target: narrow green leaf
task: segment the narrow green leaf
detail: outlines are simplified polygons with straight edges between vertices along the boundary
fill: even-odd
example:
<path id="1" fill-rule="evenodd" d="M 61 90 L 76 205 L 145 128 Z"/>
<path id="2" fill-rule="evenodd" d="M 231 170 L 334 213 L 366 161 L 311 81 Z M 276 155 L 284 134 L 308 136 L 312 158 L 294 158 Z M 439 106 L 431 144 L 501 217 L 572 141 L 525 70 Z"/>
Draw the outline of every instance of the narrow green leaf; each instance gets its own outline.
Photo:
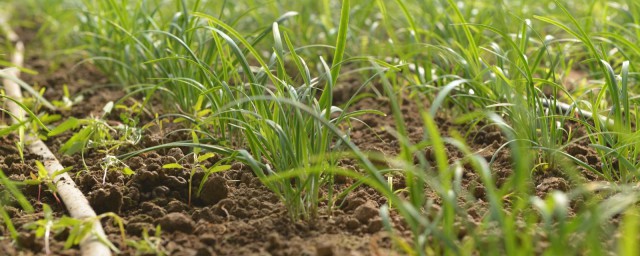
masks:
<path id="1" fill-rule="evenodd" d="M 204 161 L 210 158 L 215 156 L 216 154 L 212 152 L 211 152 L 198 156 L 197 161 L 200 162 Z"/>
<path id="2" fill-rule="evenodd" d="M 217 166 L 214 166 L 207 170 L 207 173 L 213 174 L 214 173 L 225 171 L 230 169 L 231 167 L 231 165 L 221 165 Z"/>
<path id="3" fill-rule="evenodd" d="M 65 173 L 66 173 L 73 169 L 73 166 L 68 166 L 70 167 L 67 167 L 63 169 L 56 171 L 53 173 L 52 178 L 54 178 L 59 175 Z"/>
<path id="4" fill-rule="evenodd" d="M 91 136 L 92 130 L 89 128 L 86 128 L 82 129 L 71 137 L 67 142 L 61 146 L 60 151 L 61 152 L 65 154 L 70 155 L 81 151 L 85 146 L 88 141 L 90 134 Z"/>
<path id="5" fill-rule="evenodd" d="M 80 125 L 80 121 L 74 117 L 70 117 L 70 118 L 66 120 L 48 133 L 48 136 L 56 136 L 68 130 L 75 129 Z"/>
<path id="6" fill-rule="evenodd" d="M 124 167 L 122 171 L 123 174 L 129 176 L 135 174 L 135 172 L 131 169 L 128 167 Z"/>
<path id="7" fill-rule="evenodd" d="M 168 163 L 170 164 L 166 164 L 162 166 L 162 168 L 167 169 L 182 169 L 183 167 L 183 166 L 177 163 Z"/>
<path id="8" fill-rule="evenodd" d="M 333 58 L 331 72 L 332 80 L 333 78 L 332 84 L 335 85 L 337 81 L 338 75 L 339 75 L 346 46 L 347 36 L 349 23 L 350 7 L 350 0 L 343 0 L 339 26 L 335 52 Z"/>
<path id="9" fill-rule="evenodd" d="M 4 171 L 0 170 L 0 184 L 2 184 L 7 191 L 15 198 L 23 209 L 29 213 L 33 213 L 34 209 L 33 207 L 26 198 L 20 191 L 17 187 L 12 180 L 10 180 L 5 176 Z"/>

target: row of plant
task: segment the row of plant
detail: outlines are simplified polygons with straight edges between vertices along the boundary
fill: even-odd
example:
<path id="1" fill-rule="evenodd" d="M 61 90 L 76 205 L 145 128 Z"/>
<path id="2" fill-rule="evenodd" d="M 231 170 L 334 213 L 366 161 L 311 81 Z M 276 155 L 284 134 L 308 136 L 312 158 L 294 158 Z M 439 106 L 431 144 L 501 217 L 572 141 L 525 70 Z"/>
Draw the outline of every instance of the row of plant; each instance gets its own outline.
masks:
<path id="1" fill-rule="evenodd" d="M 631 185 L 638 179 L 638 143 L 634 89 L 636 72 L 633 64 L 640 54 L 636 46 L 639 4 L 602 1 L 536 1 L 483 2 L 471 1 L 402 1 L 365 3 L 345 1 L 278 1 L 265 4 L 197 1 L 126 1 L 104 0 L 67 3 L 70 8 L 81 8 L 78 43 L 94 63 L 132 95 L 143 95 L 145 107 L 157 97 L 176 104 L 164 106 L 170 119 L 183 123 L 192 139 L 120 155 L 121 159 L 144 151 L 177 146 L 193 146 L 192 156 L 196 161 L 214 152 L 248 164 L 267 187 L 282 198 L 292 218 L 314 220 L 322 201 L 333 207 L 354 186 L 344 191 L 332 191 L 334 175 L 346 175 L 379 191 L 390 202 L 379 211 L 389 231 L 393 232 L 389 211 L 398 212 L 413 232 L 409 241 L 397 235 L 398 248 L 410 254 L 541 253 L 564 254 L 575 251 L 598 254 L 618 248 L 619 252 L 632 254 L 636 249 L 638 190 Z M 374 110 L 350 111 L 350 105 L 372 94 L 360 93 L 338 106 L 332 96 L 344 77 L 355 77 L 361 82 L 358 89 L 389 98 L 396 124 L 392 130 L 400 144 L 399 156 L 385 157 L 361 151 L 349 138 L 349 126 L 364 114 L 385 114 Z M 466 131 L 440 131 L 433 118 L 438 114 L 451 116 L 475 130 L 497 125 L 509 141 L 500 149 L 510 151 L 513 172 L 505 184 L 497 186 L 491 162 L 477 155 L 467 145 Z M 421 112 L 425 135 L 419 143 L 410 143 L 400 107 L 408 95 L 419 95 L 408 100 L 427 99 L 431 107 Z M 572 179 L 572 190 L 567 193 L 556 191 L 543 198 L 535 196 L 532 176 L 554 170 Z M 597 153 L 603 165 L 596 167 L 567 153 L 566 148 L 585 139 Z M 464 171 L 472 171 L 479 175 L 487 198 L 476 198 L 461 186 Z M 480 222 L 468 219 L 470 207 L 483 201 L 489 205 Z M 566 89 L 567 77 L 579 71 L 589 75 L 572 90 Z M 361 173 L 344 169 L 337 163 L 346 157 L 359 160 Z M 581 176 L 584 169 L 597 174 L 610 184 L 586 182 Z M 464 153 L 464 158 L 450 159 L 445 150 L 449 145 Z M 71 120 L 57 131 L 91 126 Z M 389 179 L 406 179 L 406 189 L 391 188 Z M 577 138 L 569 123 L 585 128 L 587 134 Z M 436 191 L 440 198 L 426 198 L 424 188 Z M 624 213 L 622 225 L 614 226 L 609 221 Z M 428 149 L 436 154 L 433 162 L 426 159 L 423 152 Z M 389 162 L 385 168 L 372 164 L 372 160 Z M 585 201 L 581 207 L 570 211 L 577 199 Z M 76 152 L 90 145 L 77 145 Z M 408 198 L 397 196 L 404 189 Z"/>

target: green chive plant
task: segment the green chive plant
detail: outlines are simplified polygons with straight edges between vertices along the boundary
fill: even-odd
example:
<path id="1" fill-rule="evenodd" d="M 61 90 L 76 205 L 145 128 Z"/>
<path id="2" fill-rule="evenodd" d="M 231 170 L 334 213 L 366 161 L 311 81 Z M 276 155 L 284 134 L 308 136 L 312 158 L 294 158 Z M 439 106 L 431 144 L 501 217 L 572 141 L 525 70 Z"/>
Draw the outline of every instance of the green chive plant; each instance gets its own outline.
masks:
<path id="1" fill-rule="evenodd" d="M 81 19 L 81 28 L 85 33 L 85 43 L 92 47 L 87 50 L 93 55 L 92 59 L 101 69 L 117 78 L 124 85 L 133 85 L 132 90 L 145 91 L 148 101 L 155 91 L 161 91 L 164 98 L 176 104 L 172 107 L 184 113 L 194 116 L 202 115 L 201 109 L 219 109 L 231 102 L 248 94 L 257 95 L 264 93 L 264 88 L 259 87 L 254 73 L 259 67 L 250 65 L 245 58 L 249 48 L 239 49 L 231 37 L 243 39 L 242 44 L 249 46 L 255 45 L 265 38 L 265 32 L 252 39 L 247 41 L 228 25 L 216 17 L 197 13 L 201 8 L 201 1 L 178 1 L 174 9 L 154 1 L 140 1 L 133 4 L 128 1 L 93 1 L 84 3 L 85 12 Z M 232 112 L 212 121 L 210 129 L 221 138 L 233 137 L 232 131 L 234 126 L 227 121 L 236 117 Z M 287 13 L 275 21 L 283 22 L 295 14 Z M 261 57 L 255 50 L 252 54 L 258 61 Z M 237 69 L 239 63 L 243 69 Z M 270 26 L 264 31 L 271 31 Z M 171 9 L 176 12 L 168 14 Z M 112 51 L 106 49 L 121 49 Z"/>
<path id="2" fill-rule="evenodd" d="M 502 127 L 507 136 L 514 164 L 514 172 L 507 183 L 502 188 L 496 187 L 487 162 L 464 147 L 462 140 L 449 139 L 448 141 L 463 151 L 474 168 L 482 178 L 490 208 L 490 212 L 480 225 L 473 223 L 474 234 L 482 234 L 460 242 L 455 236 L 447 236 L 452 230 L 452 212 L 464 214 L 465 209 L 457 207 L 455 202 L 447 201 L 448 194 L 442 194 L 442 204 L 438 213 L 444 221 L 436 224 L 428 223 L 428 214 L 402 215 L 407 219 L 423 219 L 424 227 L 416 226 L 413 236 L 413 248 L 407 251 L 416 254 L 440 254 L 444 252 L 455 254 L 470 254 L 477 251 L 511 254 L 549 252 L 557 254 L 567 253 L 567 243 L 597 253 L 611 248 L 611 244 L 602 243 L 598 238 L 602 233 L 615 234 L 616 230 L 607 224 L 608 219 L 631 207 L 637 200 L 637 194 L 631 189 L 613 190 L 614 198 L 605 200 L 593 195 L 593 187 L 579 188 L 569 194 L 558 192 L 551 193 L 545 200 L 530 195 L 530 172 L 539 166 L 527 157 L 532 150 L 542 150 L 544 161 L 569 173 L 572 166 L 559 166 L 557 158 L 557 148 L 563 147 L 571 137 L 571 133 L 558 125 L 568 120 L 577 120 L 566 116 L 574 113 L 586 120 L 581 110 L 557 111 L 556 101 L 560 92 L 568 94 L 554 79 L 554 71 L 559 62 L 553 59 L 546 61 L 548 43 L 541 40 L 540 49 L 535 52 L 533 60 L 524 54 L 530 50 L 527 31 L 532 31 L 530 25 L 524 22 L 520 33 L 515 34 L 520 42 L 512 40 L 512 36 L 497 27 L 464 23 L 459 26 L 485 29 L 497 34 L 508 43 L 508 52 L 496 46 L 492 52 L 496 56 L 497 66 L 485 68 L 486 63 L 477 66 L 478 74 L 491 74 L 494 79 L 485 82 L 472 84 L 461 79 L 456 83 L 448 83 L 434 101 L 436 111 L 446 96 L 440 97 L 461 84 L 466 83 L 487 88 L 473 92 L 501 92 L 479 96 L 462 96 L 473 99 L 474 106 L 496 108 L 509 122 L 504 121 L 493 113 L 487 116 Z M 580 196 L 591 197 L 592 202 L 574 218 L 569 218 L 567 212 L 568 202 Z M 461 58 L 460 64 L 471 63 L 481 59 L 473 53 L 478 51 L 475 41 L 467 29 L 467 42 L 471 48 L 461 51 L 475 57 L 467 59 Z M 533 248 L 530 242 L 539 242 L 552 235 L 553 242 L 549 248 Z M 550 86 L 553 92 L 551 98 L 547 99 L 542 92 L 543 85 Z M 415 203 L 414 210 L 420 212 L 429 208 Z M 538 220 L 544 223 L 541 236 L 534 232 L 540 232 Z M 621 207 L 605 211 L 604 209 L 618 203 Z M 509 203 L 509 215 L 504 215 L 505 203 Z M 465 69 L 463 76 L 469 76 L 474 69 Z M 595 116 L 597 120 L 577 121 L 582 123 L 599 122 L 599 118 Z M 453 182 L 445 179 L 438 185 L 443 186 Z M 452 10 L 462 4 L 450 2 Z M 436 165 L 448 166 L 447 161 L 439 161 Z M 437 139 L 432 138 L 424 144 L 437 143 Z M 467 79 L 482 79 L 483 76 L 474 75 Z M 400 243 L 402 249 L 410 247 L 409 243 Z M 411 201 L 420 202 L 419 196 L 411 197 Z M 482 232 L 496 232 L 498 236 L 488 235 Z M 583 225 L 588 218 L 594 225 Z M 610 132 L 595 131 L 594 136 Z M 508 102 L 481 105 L 485 102 Z M 538 73 L 547 79 L 536 78 Z M 468 104 L 457 104 L 468 109 Z M 513 96 L 508 93 L 504 98 L 505 92 L 513 92 Z M 402 159 L 408 163 L 413 159 Z M 429 169 L 429 165 L 418 169 Z M 412 146 L 404 145 L 403 150 Z M 438 243 L 428 244 L 437 239 Z M 456 211 L 446 210 L 456 207 Z M 586 238 L 576 240 L 576 236 Z M 516 231 L 517 226 L 524 230 Z M 461 11 L 455 10 L 459 17 Z M 443 155 L 436 159 L 445 159 Z M 623 89 L 617 92 L 627 92 Z"/>
<path id="3" fill-rule="evenodd" d="M 103 1 L 95 4 L 85 3 L 88 9 L 82 23 L 89 39 L 97 48 L 89 50 L 95 55 L 94 60 L 103 62 L 103 69 L 112 72 L 125 83 L 157 83 L 149 89 L 165 92 L 178 103 L 177 107 L 183 118 L 194 122 L 193 131 L 206 133 L 227 140 L 229 144 L 248 148 L 250 153 L 244 158 L 260 163 L 269 170 L 253 169 L 259 177 L 263 178 L 281 171 L 310 166 L 312 157 L 325 158 L 323 154 L 331 149 L 336 138 L 316 118 L 321 117 L 337 125 L 370 111 L 346 112 L 333 104 L 333 89 L 336 85 L 346 46 L 350 2 L 343 2 L 331 66 L 320 57 L 316 66 L 320 75 L 313 77 L 309 64 L 298 54 L 287 32 L 281 33 L 279 24 L 292 17 L 294 13 L 286 13 L 274 22 L 272 26 L 254 38 L 249 39 L 215 16 L 193 11 L 200 9 L 198 0 L 190 7 L 186 1 L 181 2 L 181 8 L 165 28 L 150 21 L 159 20 L 157 24 L 164 24 L 160 12 L 150 11 L 146 1 L 136 5 Z M 333 181 L 331 175 L 313 174 L 277 184 L 266 184 L 283 198 L 293 218 L 316 216 L 320 197 L 320 188 Z M 273 36 L 273 53 L 267 62 L 254 46 L 266 37 L 270 32 Z M 103 45 L 111 45 L 112 49 L 123 48 L 124 52 L 103 52 Z M 336 159 L 327 159 L 325 163 L 329 169 L 337 163 Z M 301 113 L 301 106 L 313 109 L 311 113 Z M 295 68 L 296 74 L 290 74 L 291 66 Z M 130 61 L 126 58 L 134 58 L 143 62 Z M 193 144 L 199 144 L 197 135 Z"/>
<path id="4" fill-rule="evenodd" d="M 637 190 L 625 185 L 611 187 L 604 184 L 595 183 L 579 184 L 570 192 L 552 191 L 542 198 L 532 195 L 530 174 L 536 163 L 530 154 L 531 146 L 525 134 L 516 132 L 516 128 L 509 125 L 504 119 L 492 112 L 485 112 L 485 118 L 501 129 L 507 139 L 511 154 L 513 171 L 502 186 L 497 186 L 490 164 L 485 158 L 475 154 L 466 144 L 464 138 L 456 131 L 449 131 L 452 137 L 443 137 L 429 113 L 425 109 L 422 114 L 425 133 L 424 140 L 412 145 L 401 125 L 404 121 L 400 112 L 393 111 L 399 128 L 396 132 L 403 151 L 390 165 L 396 169 L 378 171 L 382 173 L 392 171 L 405 173 L 406 182 L 409 195 L 406 199 L 390 198 L 392 208 L 385 206 L 380 210 L 387 231 L 394 232 L 389 211 L 393 209 L 402 215 L 412 233 L 408 242 L 396 234 L 395 241 L 399 248 L 410 255 L 448 254 L 455 255 L 465 255 L 481 252 L 489 254 L 565 254 L 573 252 L 603 252 L 615 249 L 615 241 L 603 242 L 601 237 L 610 237 L 618 232 L 616 227 L 610 224 L 610 220 L 619 214 L 632 209 L 639 199 Z M 463 172 L 473 172 L 478 176 L 483 193 L 479 195 L 461 186 Z M 447 144 L 462 152 L 465 157 L 451 160 L 444 149 Z M 435 192 L 440 198 L 426 198 L 423 191 L 412 187 L 425 187 Z M 568 213 L 576 200 L 584 200 L 584 205 L 572 214 Z M 427 148 L 431 148 L 434 155 L 432 162 L 426 159 L 423 152 Z M 399 109 L 399 103 L 390 94 L 393 109 Z M 478 204 L 487 204 L 485 211 L 478 214 Z M 565 169 L 575 168 L 570 165 L 564 165 Z M 635 250 L 632 245 L 624 250 Z M 389 193 L 386 188 L 380 193 Z M 597 193 L 606 193 L 605 198 Z M 541 246 L 547 241 L 549 245 Z"/>
<path id="5" fill-rule="evenodd" d="M 625 183 L 638 178 L 638 160 L 639 149 L 636 142 L 638 138 L 634 128 L 637 123 L 637 106 L 632 106 L 630 99 L 632 95 L 629 89 L 631 81 L 630 74 L 630 61 L 622 61 L 620 65 L 620 75 L 616 74 L 610 62 L 617 60 L 607 55 L 605 43 L 610 41 L 595 38 L 573 17 L 569 11 L 558 2 L 559 6 L 568 18 L 572 28 L 556 20 L 540 16 L 535 17 L 540 20 L 558 27 L 579 40 L 584 46 L 593 60 L 594 69 L 597 70 L 604 83 L 601 90 L 594 94 L 595 99 L 586 104 L 588 109 L 598 117 L 591 120 L 593 124 L 589 123 L 584 125 L 589 128 L 589 138 L 599 155 L 602 162 L 601 172 L 608 180 L 620 180 Z M 615 50 L 620 49 L 618 43 L 613 43 L 609 46 Z M 605 118 L 598 118 L 602 111 Z M 596 41 L 604 41 L 598 45 Z"/>
<path id="6" fill-rule="evenodd" d="M 251 166 L 258 177 L 284 201 L 294 219 L 314 217 L 320 200 L 333 200 L 332 175 L 346 175 L 377 189 L 391 203 L 380 212 L 389 231 L 393 232 L 389 211 L 398 211 L 411 231 L 409 240 L 394 236 L 400 248 L 410 254 L 564 254 L 576 251 L 595 254 L 615 249 L 619 241 L 619 251 L 632 252 L 636 249 L 627 238 L 603 242 L 603 237 L 615 237 L 616 232 L 635 234 L 637 190 L 626 184 L 637 178 L 638 160 L 634 89 L 638 51 L 637 20 L 640 4 L 603 1 L 481 1 L 428 0 L 424 1 L 378 1 L 369 5 L 341 1 L 275 1 L 242 13 L 237 11 L 257 3 L 185 1 L 162 5 L 157 1 L 84 1 L 80 30 L 94 62 L 133 92 L 143 92 L 147 104 L 157 92 L 193 130 L 192 140 L 165 144 L 145 150 L 179 146 L 202 148 L 194 157 L 206 156 L 208 151 L 233 156 Z M 349 112 L 334 103 L 332 93 L 345 73 L 340 65 L 364 59 L 349 56 L 372 56 L 398 64 L 402 74 L 389 65 L 379 68 L 380 62 L 359 61 L 363 77 L 383 86 L 381 94 L 389 97 L 396 122 L 394 131 L 402 149 L 400 155 L 389 163 L 388 170 L 374 166 L 369 159 L 376 157 L 360 151 L 338 128 L 364 112 Z M 453 131 L 444 137 L 434 121 L 434 116 L 461 115 L 460 121 L 468 121 L 471 131 L 482 122 L 500 128 L 507 141 L 500 148 L 511 153 L 511 173 L 503 184 L 497 185 L 492 162 L 475 154 L 463 136 Z M 421 113 L 425 132 L 422 142 L 410 144 L 397 95 L 424 95 L 432 106 Z M 597 169 L 562 150 L 577 139 L 566 123 L 572 122 L 587 128 L 586 137 L 604 165 Z M 534 195 L 534 174 L 549 170 L 557 171 L 571 178 L 571 191 L 553 192 L 541 197 Z M 576 168 L 566 158 L 621 185 L 607 186 L 582 181 Z M 565 88 L 565 74 L 583 70 L 598 82 L 587 82 L 588 88 Z M 347 155 L 360 160 L 363 173 L 341 170 L 335 160 Z M 480 196 L 462 187 L 463 172 L 474 172 L 479 178 Z M 406 180 L 408 197 L 402 200 L 389 185 L 391 174 Z M 462 152 L 463 158 L 451 159 L 445 154 L 447 146 Z M 614 216 L 624 213 L 623 225 L 616 227 L 608 223 Z M 435 154 L 433 162 L 419 156 L 429 147 Z M 439 198 L 427 198 L 424 189 L 435 191 Z M 473 205 L 487 205 L 480 215 Z M 319 193 L 326 186 L 329 196 Z M 326 152 L 348 150 L 343 154 Z"/>
<path id="7" fill-rule="evenodd" d="M 267 65 L 258 58 L 257 62 L 264 63 L 261 71 L 255 76 L 248 74 L 251 89 L 248 95 L 219 109 L 213 109 L 211 118 L 217 118 L 226 113 L 234 113 L 239 117 L 233 120 L 246 138 L 244 142 L 252 155 L 245 155 L 246 160 L 259 178 L 263 180 L 289 170 L 318 168 L 328 170 L 336 168 L 337 160 L 326 153 L 339 147 L 336 135 L 327 126 L 337 127 L 361 114 L 378 112 L 366 111 L 347 112 L 333 104 L 333 90 L 338 79 L 346 45 L 347 27 L 349 20 L 349 1 L 343 1 L 342 10 L 333 60 L 331 67 L 320 57 L 320 75 L 313 78 L 308 64 L 297 53 L 287 33 L 281 33 L 278 23 L 273 23 L 274 51 Z M 329 188 L 328 194 L 332 194 L 333 177 L 330 173 L 315 172 L 307 174 L 303 173 L 290 179 L 272 179 L 264 184 L 282 198 L 292 218 L 296 219 L 301 217 L 307 219 L 315 217 L 321 200 L 321 188 Z M 294 62 L 298 75 L 302 77 L 300 82 L 293 79 L 286 66 L 287 62 Z M 237 38 L 250 53 L 256 51 L 241 38 Z M 244 55 L 237 55 L 240 64 L 245 67 L 248 61 Z M 240 49 L 232 41 L 226 40 L 233 48 Z M 236 34 L 229 28 L 224 28 L 231 34 Z M 275 70 L 275 74 L 271 74 L 269 70 Z M 265 84 L 267 80 L 274 84 Z M 318 163 L 313 160 L 321 159 Z"/>

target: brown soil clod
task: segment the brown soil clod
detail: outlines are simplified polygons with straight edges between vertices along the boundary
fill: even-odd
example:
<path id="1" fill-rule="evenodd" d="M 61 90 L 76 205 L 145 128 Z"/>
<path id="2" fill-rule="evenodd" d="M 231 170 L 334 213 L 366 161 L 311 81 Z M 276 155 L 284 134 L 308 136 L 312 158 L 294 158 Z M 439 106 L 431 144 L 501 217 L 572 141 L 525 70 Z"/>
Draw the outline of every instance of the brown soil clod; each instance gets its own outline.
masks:
<path id="1" fill-rule="evenodd" d="M 110 185 L 107 185 L 103 188 L 101 188 L 90 193 L 87 195 L 90 204 L 96 212 L 98 214 L 109 212 L 113 212 L 117 214 L 121 211 L 123 203 L 123 194 L 119 187 L 114 186 Z"/>
<path id="2" fill-rule="evenodd" d="M 184 154 L 182 150 L 179 148 L 172 148 L 168 151 L 167 155 L 173 157 L 175 159 L 179 160 L 183 158 L 184 158 Z"/>
<path id="3" fill-rule="evenodd" d="M 157 224 L 161 226 L 162 230 L 165 230 L 169 232 L 173 232 L 178 231 L 189 234 L 195 230 L 195 222 L 188 216 L 182 213 L 173 212 L 175 213 L 170 213 L 161 218 L 157 220 Z"/>
<path id="4" fill-rule="evenodd" d="M 570 187 L 569 183 L 564 178 L 560 177 L 550 177 L 543 179 L 541 183 L 540 184 L 536 186 L 537 194 L 537 195 L 541 197 L 554 190 L 557 190 L 565 192 L 569 191 Z"/>
<path id="5" fill-rule="evenodd" d="M 378 215 L 378 207 L 376 203 L 372 201 L 368 201 L 363 204 L 357 207 L 354 212 L 354 217 L 361 223 L 365 224 L 369 222 L 372 218 Z"/>
<path id="6" fill-rule="evenodd" d="M 228 197 L 229 190 L 226 184 L 226 179 L 220 176 L 210 176 L 205 183 L 200 194 L 200 199 L 202 199 L 205 204 L 211 205 L 215 204 L 224 199 Z"/>

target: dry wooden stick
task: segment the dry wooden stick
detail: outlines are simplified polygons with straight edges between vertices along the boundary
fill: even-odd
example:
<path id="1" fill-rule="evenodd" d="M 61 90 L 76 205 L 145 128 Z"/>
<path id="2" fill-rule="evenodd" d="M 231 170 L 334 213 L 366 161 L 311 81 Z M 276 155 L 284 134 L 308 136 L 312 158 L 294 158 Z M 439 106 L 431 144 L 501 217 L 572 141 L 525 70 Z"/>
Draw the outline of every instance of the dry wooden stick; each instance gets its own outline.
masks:
<path id="1" fill-rule="evenodd" d="M 99 240 L 99 237 L 106 239 L 105 233 L 99 220 L 97 219 L 95 211 L 90 206 L 88 201 L 67 173 L 59 174 L 53 177 L 55 172 L 64 169 L 55 156 L 43 142 L 37 136 L 27 135 L 26 138 L 28 149 L 32 152 L 41 156 L 48 174 L 52 176 L 58 194 L 62 200 L 71 216 L 77 219 L 93 219 L 92 228 L 92 232 L 80 242 L 80 248 L 83 255 L 90 256 L 110 256 L 111 252 L 108 246 Z M 7 16 L 0 15 L 0 27 L 5 33 L 10 41 L 16 45 L 12 57 L 12 63 L 17 67 L 23 66 L 23 61 L 24 45 L 19 39 L 17 35 L 7 24 Z M 11 97 L 19 101 L 23 99 L 20 87 L 17 83 L 9 79 L 2 79 L 7 96 Z M 25 119 L 25 111 L 19 106 L 9 100 L 8 105 L 9 111 L 15 116 L 13 123 L 19 123 Z M 6 75 L 18 78 L 20 74 L 20 70 L 16 68 L 11 68 L 3 71 Z"/>

